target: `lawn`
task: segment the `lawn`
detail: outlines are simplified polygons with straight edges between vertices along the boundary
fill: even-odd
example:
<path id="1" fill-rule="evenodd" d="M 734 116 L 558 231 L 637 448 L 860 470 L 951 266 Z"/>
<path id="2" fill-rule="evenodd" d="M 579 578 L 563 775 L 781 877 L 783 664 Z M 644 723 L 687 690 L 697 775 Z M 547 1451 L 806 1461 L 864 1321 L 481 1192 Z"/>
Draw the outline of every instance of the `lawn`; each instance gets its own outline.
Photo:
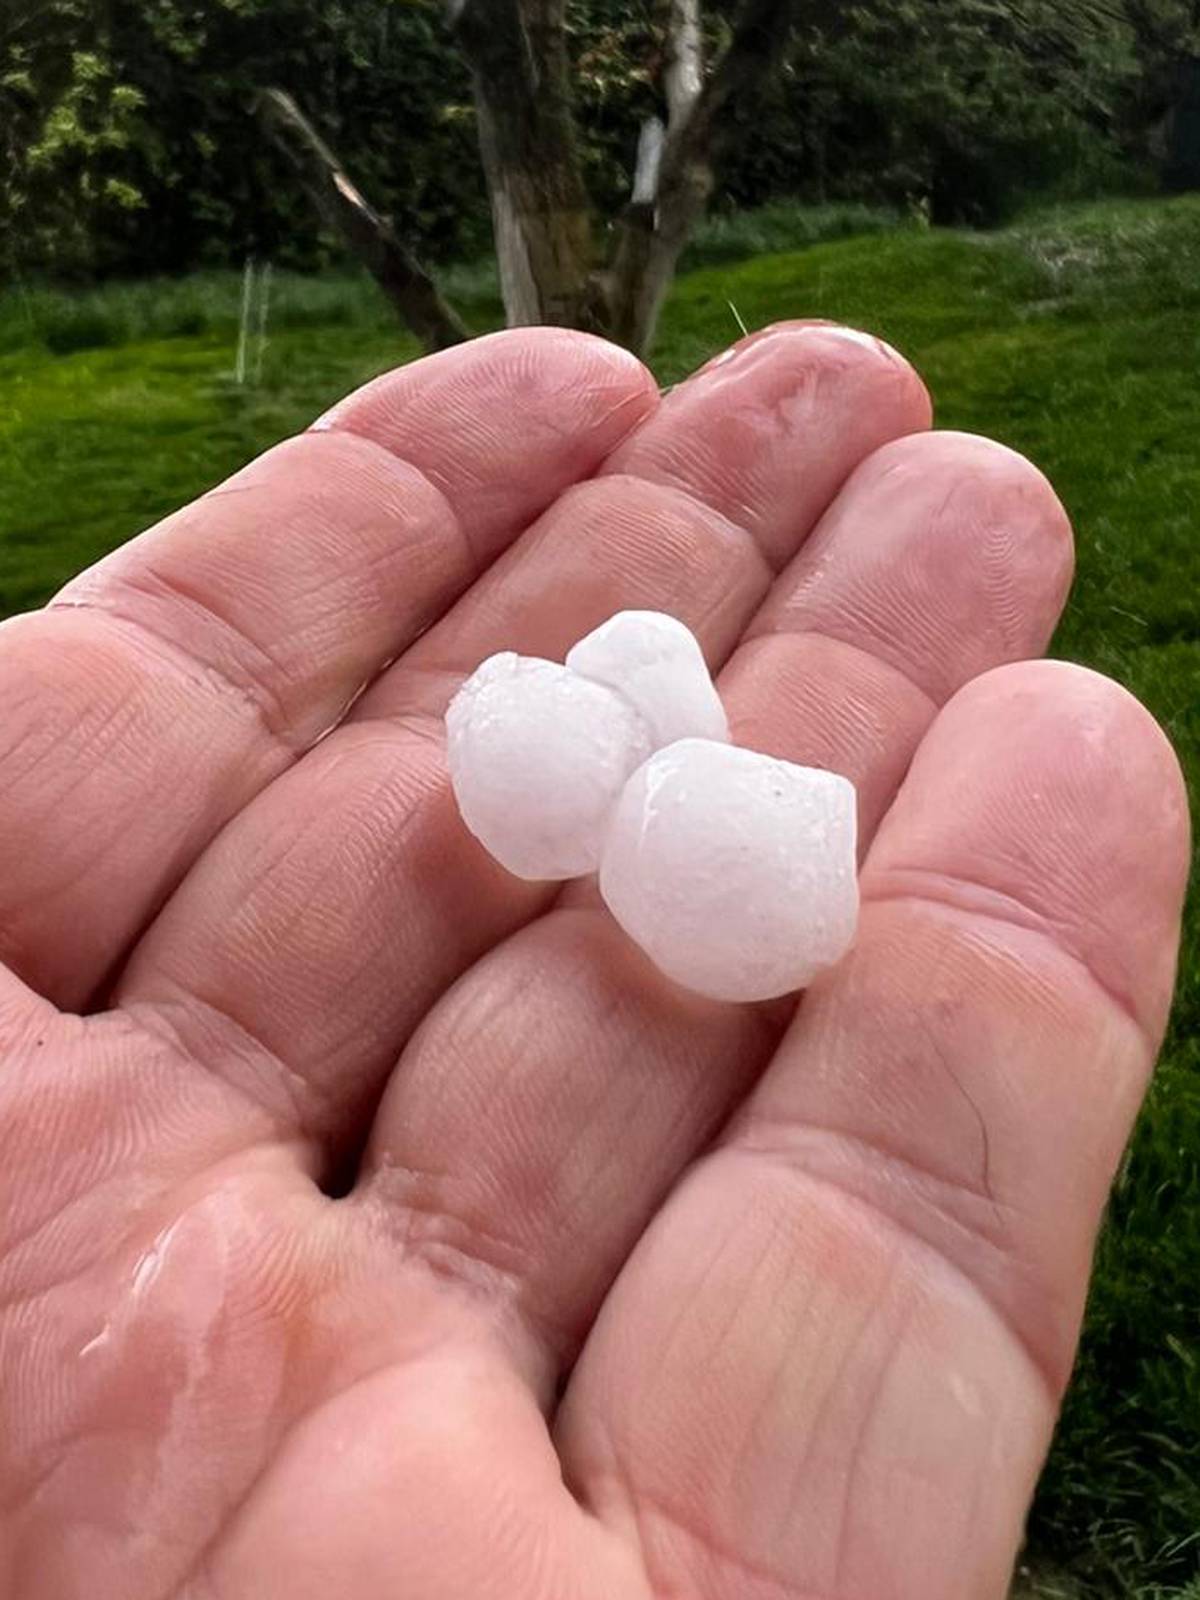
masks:
<path id="1" fill-rule="evenodd" d="M 880 226 L 882 218 L 817 218 L 787 211 L 709 231 L 701 264 L 681 278 L 669 304 L 655 367 L 672 382 L 737 334 L 733 309 L 749 328 L 798 314 L 838 318 L 880 332 L 913 359 L 933 386 L 940 425 L 990 433 L 1030 455 L 1054 480 L 1077 524 L 1080 575 L 1054 651 L 1112 673 L 1146 701 L 1177 743 L 1195 799 L 1200 789 L 1200 564 L 1193 527 L 1200 501 L 1200 199 L 1107 203 L 1028 214 L 1010 231 L 980 235 Z M 232 381 L 240 288 L 236 275 L 208 274 L 173 283 L 123 285 L 81 297 L 26 291 L 0 296 L 0 615 L 37 604 L 73 571 L 303 423 L 349 387 L 415 353 L 364 280 L 277 278 L 261 376 L 240 387 Z M 1059 1600 L 1112 1596 L 1200 1598 L 1200 973 L 1197 896 L 1192 896 L 1176 1011 L 1161 1066 L 1118 1183 L 1101 1247 L 1080 1362 L 1031 1522 L 1028 1592 Z M 498 316 L 490 275 L 473 270 L 453 284 L 478 327 Z"/>

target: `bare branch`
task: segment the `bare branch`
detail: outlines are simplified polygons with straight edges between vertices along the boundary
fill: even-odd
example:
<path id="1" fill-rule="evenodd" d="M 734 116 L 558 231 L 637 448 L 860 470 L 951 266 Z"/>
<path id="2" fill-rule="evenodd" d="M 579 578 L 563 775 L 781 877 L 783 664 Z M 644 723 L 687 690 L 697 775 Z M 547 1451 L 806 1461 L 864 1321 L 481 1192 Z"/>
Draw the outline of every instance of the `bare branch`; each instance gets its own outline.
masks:
<path id="1" fill-rule="evenodd" d="M 630 204 L 622 218 L 608 287 L 612 335 L 640 353 L 648 346 L 680 254 L 698 218 L 702 215 L 713 187 L 713 155 L 722 116 L 730 103 L 765 79 L 782 49 L 792 20 L 794 0 L 744 0 L 729 44 L 688 111 L 669 125 L 658 165 L 658 179 L 653 204 Z"/>
<path id="2" fill-rule="evenodd" d="M 652 116 L 643 123 L 640 132 L 634 179 L 631 198 L 634 205 L 653 205 L 657 193 L 662 153 L 666 131 L 661 120 Z"/>
<path id="3" fill-rule="evenodd" d="M 375 212 L 348 177 L 335 155 L 326 145 L 289 95 L 278 89 L 266 89 L 257 96 L 254 107 L 266 134 L 291 164 L 326 224 L 338 233 L 371 272 L 403 320 L 428 349 L 442 349 L 468 339 L 468 331 L 445 301 L 410 249 L 401 242 L 387 221 Z"/>
<path id="4" fill-rule="evenodd" d="M 663 78 L 670 125 L 674 128 L 687 114 L 703 89 L 703 45 L 700 22 L 700 0 L 670 0 L 667 22 L 667 57 Z"/>
<path id="5" fill-rule="evenodd" d="M 672 142 L 695 148 L 702 143 L 709 148 L 718 119 L 733 99 L 762 80 L 774 65 L 786 39 L 794 8 L 794 0 L 745 0 L 736 18 L 733 35 L 693 107 L 692 114 Z"/>

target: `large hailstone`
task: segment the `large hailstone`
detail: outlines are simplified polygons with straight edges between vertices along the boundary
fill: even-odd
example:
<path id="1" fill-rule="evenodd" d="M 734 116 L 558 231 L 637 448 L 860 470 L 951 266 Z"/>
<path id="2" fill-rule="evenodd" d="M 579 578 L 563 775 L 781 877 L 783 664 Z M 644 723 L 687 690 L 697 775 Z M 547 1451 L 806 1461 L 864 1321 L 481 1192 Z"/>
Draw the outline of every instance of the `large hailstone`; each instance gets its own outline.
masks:
<path id="1" fill-rule="evenodd" d="M 655 753 L 626 783 L 610 820 L 600 867 L 600 891 L 617 921 L 663 972 L 682 985 L 712 998 L 731 1001 L 763 1000 L 800 989 L 844 954 L 854 937 L 858 908 L 856 869 L 856 799 L 853 785 L 843 777 L 715 742 L 687 738 Z"/>
<path id="2" fill-rule="evenodd" d="M 607 819 L 625 781 L 654 750 L 686 736 L 728 739 L 727 719 L 696 639 L 680 621 L 660 613 L 627 611 L 616 615 L 574 646 L 563 665 L 507 652 L 491 657 L 467 680 L 446 713 L 451 782 L 466 826 L 510 872 L 527 879 L 565 879 L 589 873 L 598 867 Z"/>
<path id="3" fill-rule="evenodd" d="M 728 742 L 729 732 L 725 711 L 713 683 L 697 640 L 685 625 L 667 614 L 643 611 L 620 612 L 578 642 L 566 656 L 566 667 L 617 690 L 638 712 L 650 728 L 655 750 L 688 736 Z"/>
<path id="4" fill-rule="evenodd" d="M 567 879 L 595 870 L 609 815 L 624 782 L 654 748 L 648 728 L 633 707 L 612 689 L 589 680 L 559 664 L 506 652 L 487 659 L 464 685 L 447 711 L 448 763 L 453 787 L 465 825 L 512 874 L 525 879 Z"/>
<path id="5" fill-rule="evenodd" d="M 756 1001 L 796 990 L 846 952 L 857 918 L 855 790 L 845 778 L 731 747 L 724 711 L 693 635 L 675 619 L 655 613 L 625 611 L 594 631 L 569 652 L 565 665 L 504 653 L 488 659 L 464 685 L 447 712 L 448 756 L 453 787 L 466 825 L 510 872 L 527 879 L 564 879 L 599 870 L 601 892 L 617 920 L 665 974 L 694 991 L 723 1000 Z"/>

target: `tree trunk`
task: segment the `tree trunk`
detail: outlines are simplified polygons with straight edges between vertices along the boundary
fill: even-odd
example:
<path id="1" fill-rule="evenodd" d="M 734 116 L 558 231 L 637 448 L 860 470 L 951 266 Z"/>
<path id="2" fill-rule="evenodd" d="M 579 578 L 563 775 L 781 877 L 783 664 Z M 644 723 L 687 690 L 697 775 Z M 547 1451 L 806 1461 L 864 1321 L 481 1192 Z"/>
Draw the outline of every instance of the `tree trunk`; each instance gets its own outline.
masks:
<path id="1" fill-rule="evenodd" d="M 733 98 L 745 94 L 766 77 L 782 49 L 791 19 L 794 0 L 746 0 L 736 20 L 732 39 L 706 83 L 701 83 L 699 18 L 697 0 L 670 0 L 668 63 L 664 77 L 671 115 L 657 168 L 657 187 L 652 199 L 644 199 L 639 188 L 621 219 L 609 286 L 609 335 L 641 355 L 648 351 L 681 254 L 708 203 L 714 183 L 713 164 L 724 111 Z"/>
<path id="2" fill-rule="evenodd" d="M 596 329 L 601 319 L 592 280 L 591 217 L 578 156 L 571 101 L 564 0 L 449 0 L 448 17 L 472 69 L 481 152 L 491 199 L 496 247 L 507 320 L 510 325 L 549 324 Z"/>
<path id="3" fill-rule="evenodd" d="M 255 107 L 268 136 L 289 160 L 326 224 L 338 233 L 370 271 L 403 320 L 429 350 L 442 349 L 464 341 L 470 335 L 411 252 L 360 194 L 337 160 L 287 93 L 269 88 L 258 95 Z"/>
<path id="4" fill-rule="evenodd" d="M 700 0 L 669 0 L 667 20 L 667 59 L 664 71 L 664 90 L 671 124 L 678 125 L 689 112 L 703 89 L 703 51 L 700 18 Z"/>
<path id="5" fill-rule="evenodd" d="M 697 220 L 703 215 L 713 186 L 712 166 L 701 154 L 695 159 L 673 164 L 652 203 L 631 203 L 621 218 L 611 280 L 609 308 L 609 336 L 636 353 L 645 355 L 652 343 L 662 308 L 674 278 L 679 259 Z"/>
<path id="6" fill-rule="evenodd" d="M 661 81 L 667 124 L 652 116 L 642 129 L 631 201 L 616 226 L 616 244 L 608 271 L 595 271 L 590 208 L 578 153 L 571 97 L 565 0 L 445 0 L 446 14 L 472 70 L 481 151 L 489 192 L 507 323 L 563 325 L 603 333 L 642 355 L 648 350 L 681 255 L 713 189 L 713 163 L 727 105 L 762 82 L 783 46 L 796 0 L 741 0 L 729 44 L 705 81 L 699 0 L 657 0 L 667 33 Z M 287 156 L 328 224 L 338 231 L 369 268 L 409 326 L 432 350 L 461 341 L 468 334 L 410 251 L 358 192 L 334 156 L 286 94 L 268 89 L 258 99 L 258 111 L 271 138 Z"/>

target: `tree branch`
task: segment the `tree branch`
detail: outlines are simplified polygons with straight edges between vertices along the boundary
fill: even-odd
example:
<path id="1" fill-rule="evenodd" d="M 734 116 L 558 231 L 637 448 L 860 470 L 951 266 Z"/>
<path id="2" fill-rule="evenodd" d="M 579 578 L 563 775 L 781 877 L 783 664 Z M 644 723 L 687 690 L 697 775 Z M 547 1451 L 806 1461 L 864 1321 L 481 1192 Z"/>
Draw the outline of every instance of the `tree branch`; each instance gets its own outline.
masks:
<path id="1" fill-rule="evenodd" d="M 700 22 L 700 0 L 669 0 L 667 23 L 667 57 L 663 77 L 670 127 L 675 128 L 687 115 L 703 89 L 703 45 Z"/>
<path id="2" fill-rule="evenodd" d="M 337 159 L 287 93 L 271 87 L 257 94 L 253 107 L 268 137 L 289 161 L 325 223 L 338 234 L 367 267 L 401 317 L 428 350 L 438 350 L 464 341 L 470 334 L 411 252 L 361 195 Z"/>
<path id="3" fill-rule="evenodd" d="M 795 0 L 743 0 L 731 39 L 709 78 L 680 119 L 671 121 L 662 150 L 654 203 L 628 206 L 621 222 L 609 289 L 612 335 L 639 353 L 647 349 L 679 256 L 708 201 L 713 185 L 713 160 L 723 114 L 732 101 L 754 88 L 772 69 L 789 33 Z"/>
<path id="4" fill-rule="evenodd" d="M 634 205 L 653 205 L 658 189 L 662 153 L 666 132 L 662 121 L 657 117 L 650 117 L 641 126 L 631 200 Z"/>
<path id="5" fill-rule="evenodd" d="M 676 156 L 676 162 L 703 153 L 711 157 L 713 136 L 721 115 L 732 100 L 760 82 L 772 68 L 785 43 L 794 10 L 794 0 L 745 0 L 735 22 L 733 35 L 703 89 L 696 99 L 691 112 L 670 141 L 682 153 Z M 672 156 L 669 149 L 664 164 Z"/>

